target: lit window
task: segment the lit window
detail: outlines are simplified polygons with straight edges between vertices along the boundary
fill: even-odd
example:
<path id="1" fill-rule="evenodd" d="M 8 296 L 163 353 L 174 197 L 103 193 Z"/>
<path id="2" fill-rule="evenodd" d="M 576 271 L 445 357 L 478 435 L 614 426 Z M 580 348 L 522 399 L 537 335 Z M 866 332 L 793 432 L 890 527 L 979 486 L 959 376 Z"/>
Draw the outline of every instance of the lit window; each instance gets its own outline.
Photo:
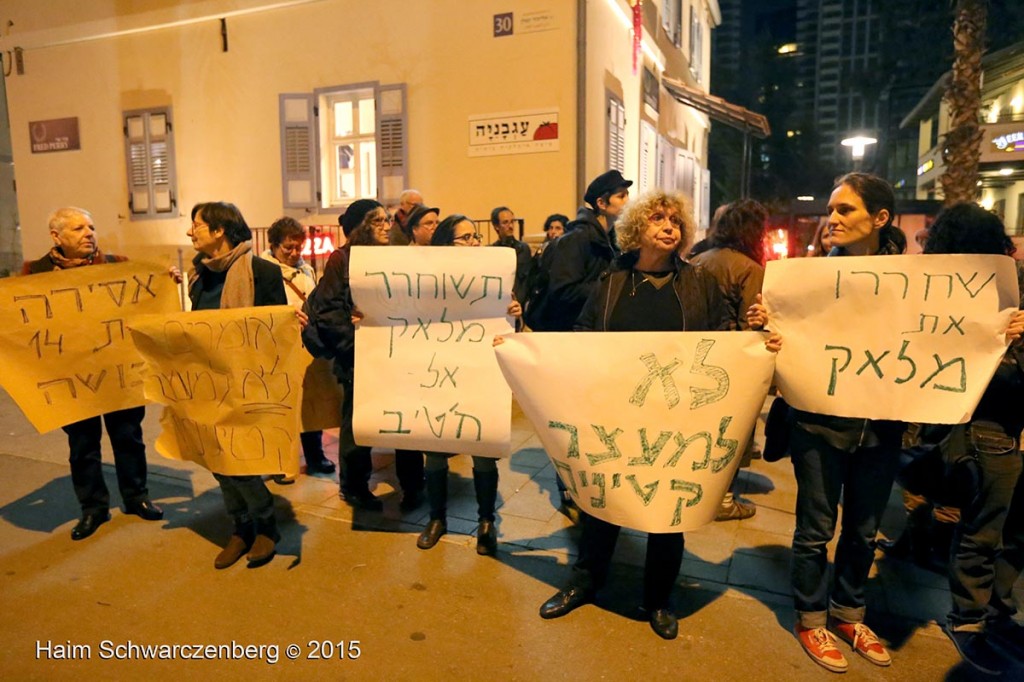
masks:
<path id="1" fill-rule="evenodd" d="M 126 159 L 128 168 L 129 212 L 130 219 L 134 220 L 177 217 L 176 181 L 171 110 L 168 108 L 129 111 L 124 114 L 124 127 Z"/>

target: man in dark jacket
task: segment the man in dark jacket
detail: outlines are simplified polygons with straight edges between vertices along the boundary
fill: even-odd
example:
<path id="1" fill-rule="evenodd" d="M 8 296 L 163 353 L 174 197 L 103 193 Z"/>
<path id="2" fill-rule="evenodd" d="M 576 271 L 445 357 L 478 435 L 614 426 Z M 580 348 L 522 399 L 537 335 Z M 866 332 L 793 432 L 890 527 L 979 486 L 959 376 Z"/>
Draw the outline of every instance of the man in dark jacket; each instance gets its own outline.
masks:
<path id="1" fill-rule="evenodd" d="M 633 183 L 615 169 L 597 176 L 589 185 L 584 196 L 585 206 L 579 208 L 576 219 L 566 227 L 566 233 L 550 247 L 557 249 L 551 261 L 548 286 L 549 326 L 545 331 L 571 331 L 590 293 L 596 288 L 599 277 L 611 264 L 618 252 L 613 232 L 615 219 L 622 213 L 629 196 L 628 189 Z"/>
<path id="2" fill-rule="evenodd" d="M 490 220 L 500 238 L 491 245 L 513 248 L 516 253 L 516 269 L 513 287 L 513 291 L 517 300 L 521 302 L 525 300 L 528 293 L 527 286 L 527 279 L 530 271 L 532 256 L 530 247 L 516 237 L 516 231 L 518 224 L 513 212 L 507 207 L 501 206 L 492 210 Z"/>
<path id="3" fill-rule="evenodd" d="M 118 483 L 126 512 L 151 521 L 163 519 L 163 511 L 149 499 L 147 484 L 147 466 L 141 425 L 145 412 L 144 405 L 85 419 L 62 427 L 68 437 L 70 453 L 69 459 L 72 482 L 82 510 L 82 518 L 71 531 L 72 540 L 82 540 L 93 534 L 99 526 L 109 520 L 109 493 L 103 477 L 101 451 L 102 424 L 105 423 L 113 451 Z M 89 212 L 81 208 L 67 207 L 56 210 L 49 218 L 49 228 L 54 245 L 47 254 L 25 266 L 24 274 L 34 274 L 104 263 L 126 261 L 125 257 L 102 254 L 98 248 L 93 220 Z"/>

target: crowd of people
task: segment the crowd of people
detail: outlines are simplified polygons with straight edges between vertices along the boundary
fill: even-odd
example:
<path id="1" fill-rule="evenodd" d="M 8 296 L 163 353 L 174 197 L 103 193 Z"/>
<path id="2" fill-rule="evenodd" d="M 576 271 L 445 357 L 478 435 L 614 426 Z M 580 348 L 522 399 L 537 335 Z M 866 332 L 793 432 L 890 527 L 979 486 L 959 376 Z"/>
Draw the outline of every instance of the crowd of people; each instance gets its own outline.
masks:
<path id="1" fill-rule="evenodd" d="M 502 205 L 490 213 L 499 246 L 516 250 L 515 298 L 506 313 L 532 331 L 720 331 L 773 329 L 763 301 L 765 207 L 746 199 L 719 208 L 705 243 L 694 246 L 696 226 L 690 203 L 679 193 L 654 190 L 630 201 L 631 182 L 614 169 L 592 179 L 574 220 L 554 213 L 544 222 L 545 240 L 535 254 L 519 237 L 514 212 Z M 352 429 L 355 331 L 362 318 L 348 284 L 352 246 L 482 246 L 474 221 L 425 204 L 420 192 L 407 189 L 393 215 L 377 200 L 354 201 L 339 219 L 346 242 L 331 255 L 319 280 L 301 258 L 304 227 L 288 217 L 271 226 L 266 253 L 254 255 L 251 231 L 236 206 L 221 201 L 196 204 L 188 233 L 196 252 L 187 278 L 192 310 L 286 304 L 296 306 L 307 351 L 330 365 L 342 389 L 339 471 L 340 497 L 357 510 L 381 511 L 383 504 L 370 490 L 371 448 L 357 444 Z M 892 656 L 865 622 L 865 590 L 883 512 L 898 472 L 906 423 L 861 419 L 789 409 L 785 428 L 798 488 L 792 554 L 796 639 L 813 661 L 836 673 L 849 668 L 836 637 L 874 665 L 889 666 Z M 945 629 L 963 657 L 982 671 L 1000 672 L 1011 656 L 1024 661 L 1024 629 L 1016 623 L 1012 587 L 1024 566 L 1024 500 L 1020 438 L 1024 423 L 1024 356 L 1019 340 L 1024 327 L 1024 312 L 1016 313 L 1006 331 L 1008 351 L 970 422 L 942 430 L 933 447 L 972 475 L 958 477 L 960 514 L 951 538 L 948 573 L 953 602 Z M 148 498 L 141 406 L 67 425 L 73 485 L 83 512 L 71 538 L 86 539 L 109 518 L 109 495 L 103 483 L 100 452 L 101 421 L 107 424 L 125 511 L 148 520 L 162 519 L 162 511 Z M 882 178 L 853 172 L 838 179 L 829 200 L 826 218 L 813 243 L 815 257 L 874 256 L 905 253 L 906 240 L 897 226 L 893 189 Z M 271 492 L 262 476 L 215 475 L 235 529 L 213 563 L 220 570 L 246 557 L 252 567 L 270 562 L 279 538 Z M 540 606 L 541 618 L 559 618 L 594 600 L 606 582 L 620 527 L 580 510 L 559 478 L 562 509 L 580 528 L 578 554 L 565 587 Z M 394 460 L 406 513 L 428 503 L 430 518 L 415 542 L 427 551 L 447 532 L 448 460 L 453 454 L 398 450 Z M 923 238 L 925 254 L 1013 253 L 999 218 L 975 205 L 962 204 L 942 212 Z M 655 634 L 668 640 L 679 634 L 671 597 L 683 557 L 683 533 L 648 534 L 641 606 Z M 99 251 L 91 216 L 82 208 L 55 211 L 48 225 L 55 245 L 46 256 L 26 265 L 26 275 L 121 260 Z M 472 474 L 478 509 L 477 553 L 493 556 L 497 550 L 496 508 L 498 471 L 494 458 L 474 456 Z M 307 473 L 333 474 L 335 465 L 324 456 L 320 431 L 300 434 Z M 728 492 L 715 519 L 725 521 L 750 518 L 755 505 Z M 827 547 L 839 526 L 839 539 L 830 576 Z M 765 347 L 778 353 L 786 340 L 769 332 Z M 1024 269 L 1017 274 L 1024 290 Z"/>

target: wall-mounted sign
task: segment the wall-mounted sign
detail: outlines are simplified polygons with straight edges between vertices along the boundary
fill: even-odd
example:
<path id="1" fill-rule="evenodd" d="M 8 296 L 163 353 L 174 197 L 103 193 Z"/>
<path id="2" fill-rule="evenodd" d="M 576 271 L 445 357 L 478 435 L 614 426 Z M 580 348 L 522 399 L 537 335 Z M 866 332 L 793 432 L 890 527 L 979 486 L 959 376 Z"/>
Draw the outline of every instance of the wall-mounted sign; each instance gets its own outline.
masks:
<path id="1" fill-rule="evenodd" d="M 513 12 L 494 14 L 493 37 L 499 37 L 513 35 L 514 28 L 513 21 Z"/>
<path id="2" fill-rule="evenodd" d="M 29 122 L 30 129 L 31 149 L 32 153 L 41 153 L 74 150 L 80 149 L 80 143 L 78 123 L 78 117 Z"/>
<path id="3" fill-rule="evenodd" d="M 502 13 L 493 15 L 493 37 L 499 37 L 548 31 L 556 29 L 554 12 L 550 10 L 539 10 L 528 12 L 521 12 L 517 18 L 513 12 Z"/>
<path id="4" fill-rule="evenodd" d="M 1024 151 L 1024 131 L 1014 131 L 999 136 L 991 140 L 991 144 L 995 150 L 1006 152 Z"/>
<path id="5" fill-rule="evenodd" d="M 559 148 L 558 109 L 546 109 L 498 114 L 489 114 L 470 116 L 468 122 L 469 147 L 468 156 L 485 156 L 557 151 Z"/>

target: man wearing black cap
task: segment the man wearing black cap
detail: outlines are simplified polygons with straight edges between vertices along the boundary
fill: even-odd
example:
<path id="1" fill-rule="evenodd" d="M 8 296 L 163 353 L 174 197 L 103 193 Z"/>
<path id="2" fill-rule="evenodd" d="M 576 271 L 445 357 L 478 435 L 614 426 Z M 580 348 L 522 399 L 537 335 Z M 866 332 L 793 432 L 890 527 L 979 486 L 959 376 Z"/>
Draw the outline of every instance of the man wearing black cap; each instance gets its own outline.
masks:
<path id="1" fill-rule="evenodd" d="M 435 207 L 429 207 L 418 204 L 412 208 L 407 217 L 403 230 L 408 241 L 403 243 L 418 246 L 429 246 L 435 229 L 439 223 L 439 217 L 440 209 Z"/>
<path id="2" fill-rule="evenodd" d="M 585 206 L 579 207 L 576 218 L 567 225 L 565 234 L 553 245 L 558 249 L 551 260 L 548 289 L 548 305 L 553 313 L 554 325 L 545 331 L 570 331 L 603 270 L 608 268 L 619 251 L 612 232 L 615 219 L 622 213 L 629 196 L 628 189 L 633 183 L 625 179 L 618 170 L 610 170 L 600 175 L 589 184 L 584 197 Z"/>

